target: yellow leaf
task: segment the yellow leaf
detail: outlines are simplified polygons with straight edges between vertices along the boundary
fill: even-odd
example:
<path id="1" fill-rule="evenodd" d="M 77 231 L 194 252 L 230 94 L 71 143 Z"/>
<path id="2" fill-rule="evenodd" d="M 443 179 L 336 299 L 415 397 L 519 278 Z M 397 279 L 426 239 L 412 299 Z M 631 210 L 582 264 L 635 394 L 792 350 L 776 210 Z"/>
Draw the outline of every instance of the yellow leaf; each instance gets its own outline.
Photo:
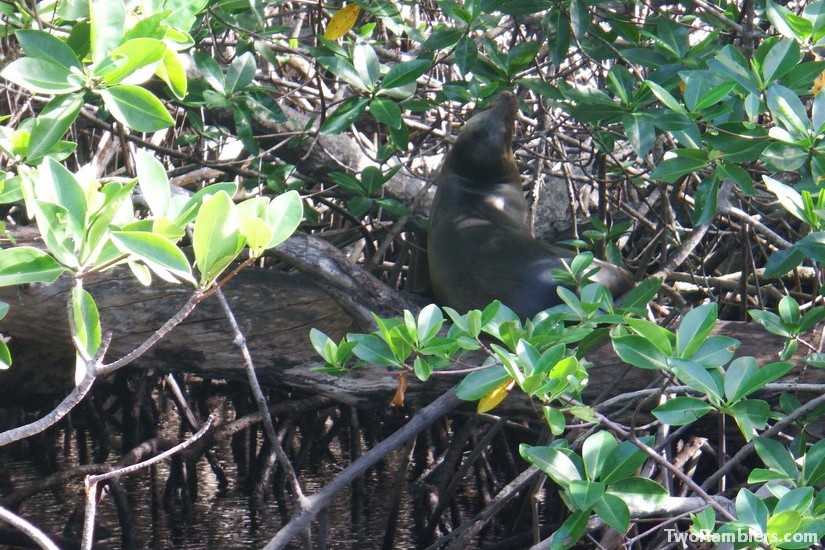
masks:
<path id="1" fill-rule="evenodd" d="M 504 382 L 489 392 L 479 400 L 477 407 L 478 414 L 490 411 L 500 404 L 514 386 L 515 382 L 512 378 Z"/>
<path id="2" fill-rule="evenodd" d="M 825 85 L 825 70 L 814 80 L 812 91 L 815 97 Z"/>
<path id="3" fill-rule="evenodd" d="M 352 3 L 345 6 L 335 14 L 329 22 L 324 33 L 324 38 L 328 40 L 337 40 L 346 34 L 354 25 L 361 11 L 361 7 L 357 4 Z"/>

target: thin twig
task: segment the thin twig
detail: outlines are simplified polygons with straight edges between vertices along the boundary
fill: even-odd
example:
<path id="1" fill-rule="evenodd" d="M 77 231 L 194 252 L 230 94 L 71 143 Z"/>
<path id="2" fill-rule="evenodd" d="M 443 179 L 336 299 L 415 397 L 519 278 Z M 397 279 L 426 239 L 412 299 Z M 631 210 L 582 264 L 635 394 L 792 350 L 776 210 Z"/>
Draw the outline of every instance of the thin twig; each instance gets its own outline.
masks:
<path id="1" fill-rule="evenodd" d="M 462 402 L 456 395 L 453 388 L 422 409 L 403 426 L 352 463 L 328 483 L 323 489 L 307 498 L 309 504 L 306 509 L 296 512 L 291 519 L 265 546 L 263 550 L 274 550 L 284 548 L 296 536 L 303 532 L 318 513 L 329 505 L 335 495 L 371 467 L 383 459 L 391 452 L 428 427 L 435 421 L 456 407 Z"/>
<path id="2" fill-rule="evenodd" d="M 797 419 L 815 410 L 825 403 L 825 394 L 820 396 L 808 402 L 790 414 L 779 421 L 769 429 L 759 435 L 763 438 L 769 438 L 780 433 L 783 429 L 791 424 Z M 702 489 L 710 488 L 720 479 L 726 475 L 752 453 L 754 449 L 754 442 L 752 440 L 745 445 L 730 459 L 718 470 L 708 478 L 705 481 L 702 485 Z"/>
<path id="3" fill-rule="evenodd" d="M 201 290 L 196 290 L 174 316 L 168 320 L 154 333 L 146 340 L 131 352 L 125 356 L 111 363 L 101 365 L 96 368 L 95 373 L 98 376 L 109 374 L 122 367 L 129 364 L 142 355 L 191 314 L 199 303 L 205 299 L 206 295 Z"/>
<path id="4" fill-rule="evenodd" d="M 244 359 L 244 368 L 251 388 L 263 420 L 265 431 L 280 464 L 286 474 L 290 484 L 295 502 L 299 510 L 303 510 L 308 504 L 301 488 L 296 474 L 286 453 L 281 445 L 276 433 L 267 401 L 256 375 L 253 361 L 244 336 L 239 327 L 229 304 L 223 292 L 219 288 L 215 293 L 223 309 L 235 336 L 234 342 L 240 349 Z"/>
<path id="5" fill-rule="evenodd" d="M 0 447 L 31 436 L 41 432 L 55 424 L 67 414 L 82 400 L 92 387 L 95 380 L 95 367 L 105 354 L 111 340 L 111 334 L 106 334 L 96 355 L 91 362 L 87 363 L 86 374 L 67 396 L 49 413 L 42 418 L 31 423 L 0 433 Z"/>
<path id="6" fill-rule="evenodd" d="M 124 476 L 157 463 L 188 447 L 203 436 L 211 426 L 215 415 L 210 415 L 199 430 L 190 437 L 180 443 L 161 453 L 144 461 L 100 474 L 86 476 L 85 482 L 86 503 L 83 532 L 81 540 L 81 550 L 91 550 L 94 539 L 94 528 L 96 512 L 98 486 L 100 482 Z"/>

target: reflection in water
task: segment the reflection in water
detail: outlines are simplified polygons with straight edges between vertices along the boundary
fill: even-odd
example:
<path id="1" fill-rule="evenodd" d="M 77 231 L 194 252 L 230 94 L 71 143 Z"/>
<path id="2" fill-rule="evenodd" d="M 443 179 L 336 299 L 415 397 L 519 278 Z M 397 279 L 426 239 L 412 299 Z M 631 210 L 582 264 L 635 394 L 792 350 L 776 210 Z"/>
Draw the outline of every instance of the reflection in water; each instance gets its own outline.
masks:
<path id="1" fill-rule="evenodd" d="M 286 502 L 286 511 L 269 492 L 263 503 L 254 506 L 244 489 L 227 439 L 212 448 L 228 478 L 229 486 L 222 490 L 205 459 L 197 461 L 197 492 L 190 506 L 180 494 L 173 494 L 169 506 L 164 511 L 163 496 L 171 465 L 168 461 L 121 479 L 120 484 L 128 502 L 137 539 L 137 548 L 168 549 L 245 549 L 262 547 L 291 515 L 291 506 Z M 414 535 L 416 513 L 407 483 L 399 487 L 395 477 L 404 452 L 398 449 L 383 465 L 368 472 L 364 484 L 366 499 L 358 505 L 350 488 L 339 494 L 329 512 L 330 528 L 328 548 L 380 548 L 390 506 L 396 491 L 403 490 L 393 548 L 417 548 Z M 73 513 L 78 516 L 83 507 L 83 480 L 79 478 L 58 489 L 42 492 L 26 500 L 19 509 L 19 514 L 39 527 L 55 539 L 62 533 Z M 299 475 L 306 495 L 315 493 L 350 462 L 349 454 L 335 438 L 329 445 L 330 455 L 302 470 Z M 111 548 L 121 548 L 120 525 L 111 494 L 104 497 L 98 508 L 99 541 Z M 17 489 L 42 478 L 30 456 L 23 459 L 6 460 L 4 465 Z M 75 438 L 61 430 L 56 447 L 69 451 L 56 457 L 59 468 L 70 468 L 78 464 L 78 451 Z M 181 439 L 179 418 L 172 402 L 163 402 L 161 406 L 165 420 L 157 435 L 177 440 Z M 217 423 L 235 419 L 230 400 L 216 397 L 209 400 L 210 409 L 217 412 Z"/>

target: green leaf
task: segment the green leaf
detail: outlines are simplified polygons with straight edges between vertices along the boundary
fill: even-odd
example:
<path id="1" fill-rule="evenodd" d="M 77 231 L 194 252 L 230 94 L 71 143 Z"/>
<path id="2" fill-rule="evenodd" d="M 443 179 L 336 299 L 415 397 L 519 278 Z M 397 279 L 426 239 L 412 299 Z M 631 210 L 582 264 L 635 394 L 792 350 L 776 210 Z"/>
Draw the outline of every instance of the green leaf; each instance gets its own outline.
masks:
<path id="1" fill-rule="evenodd" d="M 540 46 L 539 42 L 533 41 L 526 41 L 522 42 L 517 42 L 510 47 L 507 51 L 507 71 L 510 76 L 514 76 L 520 71 L 535 62 Z"/>
<path id="2" fill-rule="evenodd" d="M 609 485 L 629 477 L 641 467 L 648 458 L 644 452 L 629 441 L 623 441 L 609 453 L 605 461 L 600 478 L 601 481 Z M 648 444 L 650 443 L 650 438 L 641 438 Z"/>
<path id="3" fill-rule="evenodd" d="M 715 326 L 717 319 L 717 307 L 716 303 L 709 303 L 697 307 L 688 312 L 684 317 L 676 333 L 676 346 L 678 357 L 690 357 L 699 349 Z"/>
<path id="4" fill-rule="evenodd" d="M 763 77 L 765 83 L 770 83 L 784 76 L 802 60 L 802 55 L 800 51 L 798 41 L 790 39 L 783 39 L 775 44 L 770 50 L 766 56 L 762 66 Z"/>
<path id="5" fill-rule="evenodd" d="M 150 92 L 140 87 L 131 85 L 118 85 L 110 88 L 98 90 L 107 108 L 117 120 L 126 126 L 138 132 L 154 132 L 172 126 L 174 122 L 161 101 Z"/>
<path id="6" fill-rule="evenodd" d="M 715 57 L 707 62 L 708 67 L 712 72 L 721 76 L 727 76 L 735 81 L 748 92 L 758 97 L 761 92 L 750 69 L 748 62 L 740 51 L 731 45 L 726 45 Z"/>
<path id="7" fill-rule="evenodd" d="M 124 35 L 126 16 L 126 12 L 123 0 L 89 0 L 91 31 L 90 35 L 92 59 L 94 63 L 99 63 L 120 43 Z"/>
<path id="8" fill-rule="evenodd" d="M 237 135 L 243 144 L 246 151 L 252 155 L 258 155 L 259 151 L 259 145 L 254 133 L 252 126 L 252 119 L 250 111 L 244 105 L 236 104 L 232 104 L 233 119 L 234 121 Z"/>
<path id="9" fill-rule="evenodd" d="M 168 215 L 171 191 L 166 171 L 160 162 L 153 154 L 146 150 L 140 148 L 135 155 L 137 177 L 144 199 L 155 218 Z"/>
<path id="10" fill-rule="evenodd" d="M 476 401 L 497 387 L 501 386 L 510 376 L 502 365 L 497 365 L 472 372 L 465 377 L 459 384 L 455 392 L 459 398 L 466 401 Z"/>
<path id="11" fill-rule="evenodd" d="M 213 58 L 201 52 L 196 52 L 193 56 L 195 64 L 201 75 L 210 86 L 219 94 L 225 97 L 227 94 L 224 80 L 224 76 L 220 66 Z M 321 59 L 317 61 L 322 64 Z"/>
<path id="12" fill-rule="evenodd" d="M 554 6 L 553 0 L 506 0 L 497 3 L 496 7 L 496 11 L 510 15 L 518 16 L 521 15 L 529 15 L 547 10 Z"/>
<path id="13" fill-rule="evenodd" d="M 803 252 L 793 245 L 792 247 L 774 252 L 769 258 L 765 266 L 765 271 L 764 276 L 767 278 L 773 278 L 781 276 L 796 268 L 805 260 L 806 256 Z"/>
<path id="14" fill-rule="evenodd" d="M 796 300 L 791 295 L 785 295 L 780 301 L 778 305 L 778 311 L 781 319 L 784 324 L 793 325 L 798 325 L 801 319 L 801 315 L 799 306 Z"/>
<path id="15" fill-rule="evenodd" d="M 75 252 L 79 248 L 75 235 L 71 234 L 70 221 L 70 216 L 65 208 L 51 202 L 36 199 L 30 202 L 27 197 L 27 208 L 30 214 L 34 214 L 43 239 L 49 251 L 60 263 L 71 268 L 81 267 Z M 24 190 L 24 196 L 31 194 Z"/>
<path id="16" fill-rule="evenodd" d="M 753 377 L 756 375 L 757 367 L 755 358 L 751 357 L 740 357 L 733 361 L 726 371 L 724 379 L 724 384 L 725 394 L 729 402 L 734 402 L 739 400 L 751 393 L 755 388 L 751 389 Z"/>
<path id="17" fill-rule="evenodd" d="M 680 75 L 685 83 L 685 87 L 683 93 L 685 104 L 691 112 L 701 111 L 717 103 L 728 96 L 730 92 L 737 82 L 731 80 L 724 80 L 715 75 L 710 71 L 698 70 L 681 72 Z"/>
<path id="18" fill-rule="evenodd" d="M 802 478 L 807 485 L 814 486 L 821 485 L 825 480 L 825 439 L 822 439 L 811 446 L 806 453 L 803 461 L 802 474 Z"/>
<path id="19" fill-rule="evenodd" d="M 427 381 L 432 373 L 432 366 L 423 357 L 419 356 L 414 359 L 413 371 L 417 378 L 422 381 Z"/>
<path id="20" fill-rule="evenodd" d="M 610 455 L 619 444 L 610 432 L 603 431 L 599 431 L 588 437 L 584 442 L 582 448 L 582 456 L 584 461 L 585 471 L 587 478 L 592 480 L 599 479 Z"/>
<path id="21" fill-rule="evenodd" d="M 126 80 L 131 84 L 143 83 L 151 77 L 155 70 L 155 65 L 162 59 L 167 47 L 163 41 L 152 38 L 134 38 L 115 48 L 109 56 L 110 62 L 105 62 L 100 65 L 99 71 L 95 71 L 97 76 L 101 77 L 106 84 L 110 86 L 121 83 Z"/>
<path id="22" fill-rule="evenodd" d="M 365 111 L 369 103 L 369 99 L 358 97 L 353 97 L 340 104 L 336 110 L 322 123 L 319 132 L 329 134 L 338 134 L 347 129 L 358 120 Z"/>
<path id="23" fill-rule="evenodd" d="M 756 193 L 753 180 L 751 175 L 739 165 L 728 162 L 717 162 L 716 167 L 716 173 L 719 178 L 733 182 L 745 194 L 753 197 Z"/>
<path id="24" fill-rule="evenodd" d="M 176 197 L 172 197 L 172 205 L 170 213 L 176 216 L 175 222 L 177 225 L 184 226 L 193 221 L 202 202 L 207 197 L 222 192 L 227 193 L 230 197 L 234 197 L 237 192 L 237 185 L 232 182 L 225 182 L 212 184 L 198 191 L 181 206 L 175 200 Z"/>
<path id="25" fill-rule="evenodd" d="M 780 498 L 773 510 L 774 514 L 789 510 L 793 510 L 803 514 L 806 513 L 813 502 L 814 494 L 814 488 L 809 486 L 790 490 Z"/>
<path id="26" fill-rule="evenodd" d="M 254 78 L 256 70 L 256 65 L 254 56 L 251 52 L 247 51 L 235 58 L 231 63 L 227 71 L 225 79 L 225 92 L 227 96 L 245 88 L 251 83 Z"/>
<path id="27" fill-rule="evenodd" d="M 335 56 L 322 56 L 317 58 L 318 63 L 323 67 L 342 80 L 353 86 L 357 90 L 366 91 L 370 91 L 366 83 L 364 83 L 358 72 L 352 64 L 342 58 Z"/>
<path id="28" fill-rule="evenodd" d="M 653 414 L 661 423 L 673 426 L 678 426 L 692 423 L 714 409 L 704 401 L 693 397 L 675 397 L 656 407 L 652 412 Z"/>
<path id="29" fill-rule="evenodd" d="M 633 312 L 642 317 L 646 316 L 646 306 L 657 294 L 662 283 L 661 279 L 652 277 L 642 281 L 625 294 L 620 310 Z"/>
<path id="30" fill-rule="evenodd" d="M 45 159 L 41 166 L 36 190 L 38 199 L 51 202 L 65 209 L 68 216 L 68 226 L 78 247 L 82 240 L 85 228 L 87 209 L 85 192 L 73 174 L 61 164 L 49 157 Z M 56 219 L 51 222 L 56 224 Z"/>
<path id="31" fill-rule="evenodd" d="M 189 262 L 183 252 L 164 237 L 151 233 L 139 231 L 113 231 L 110 236 L 113 243 L 123 253 L 130 254 L 143 262 L 152 270 L 162 277 L 161 270 L 165 270 L 181 280 L 194 282 L 190 270 Z"/>
<path id="32" fill-rule="evenodd" d="M 731 412 L 747 442 L 757 433 L 757 430 L 763 429 L 767 422 L 770 412 L 770 405 L 765 401 L 754 399 L 746 399 L 737 402 L 731 406 Z"/>
<path id="33" fill-rule="evenodd" d="M 676 58 L 684 58 L 687 54 L 690 46 L 688 32 L 686 28 L 681 24 L 666 17 L 658 19 L 657 29 L 657 33 L 653 35 L 658 45 L 664 47 Z"/>
<path id="34" fill-rule="evenodd" d="M 656 134 L 651 114 L 645 113 L 629 113 L 623 117 L 622 122 L 628 139 L 636 154 L 641 157 L 645 156 L 652 148 Z"/>
<path id="35" fill-rule="evenodd" d="M 478 49 L 474 40 L 467 36 L 463 36 L 456 46 L 454 52 L 455 62 L 462 75 L 465 76 L 473 70 L 478 58 Z"/>
<path id="36" fill-rule="evenodd" d="M 718 180 L 715 176 L 711 176 L 701 181 L 697 187 L 694 197 L 695 202 L 694 213 L 694 225 L 698 226 L 706 223 L 712 220 L 716 215 L 718 199 Z"/>
<path id="37" fill-rule="evenodd" d="M 156 70 L 156 74 L 166 83 L 170 90 L 177 99 L 181 100 L 186 96 L 188 88 L 188 80 L 186 75 L 186 71 L 177 52 L 170 48 L 167 48 L 160 64 Z"/>
<path id="38" fill-rule="evenodd" d="M 99 314 L 96 304 L 92 296 L 80 286 L 76 284 L 72 289 L 71 307 L 73 335 L 80 350 L 86 357 L 91 358 L 95 356 L 101 344 L 101 330 Z"/>
<path id="39" fill-rule="evenodd" d="M 802 167 L 808 158 L 808 148 L 805 146 L 777 141 L 768 145 L 761 153 L 760 159 L 768 165 L 770 169 L 782 171 L 793 171 Z M 773 127 L 774 132 L 781 131 L 781 128 Z"/>
<path id="40" fill-rule="evenodd" d="M 402 367 L 401 363 L 398 361 L 386 342 L 376 335 L 370 334 L 347 334 L 347 340 L 356 342 L 353 352 L 356 356 L 368 364 L 378 366 L 383 366 Z"/>
<path id="41" fill-rule="evenodd" d="M 629 526 L 630 517 L 630 513 L 628 508 L 624 501 L 618 497 L 611 494 L 604 494 L 602 499 L 596 502 L 594 506 L 594 511 L 606 524 L 620 533 L 626 532 Z"/>
<path id="42" fill-rule="evenodd" d="M 81 259 L 81 263 L 96 262 L 104 249 L 101 245 L 101 240 L 106 237 L 111 223 L 122 211 L 125 204 L 129 201 L 129 206 L 131 211 L 131 202 L 132 192 L 137 182 L 133 181 L 125 185 L 117 182 L 109 182 L 102 187 L 100 194 L 104 197 L 103 204 L 98 207 L 96 211 L 90 214 L 86 224 L 87 229 L 84 243 L 84 253 Z"/>
<path id="43" fill-rule="evenodd" d="M 762 500 L 747 489 L 741 489 L 736 497 L 735 504 L 738 520 L 759 533 L 764 533 L 767 527 L 768 511 L 767 507 Z"/>
<path id="44" fill-rule="evenodd" d="M 24 52 L 29 57 L 49 61 L 57 64 L 67 69 L 71 67 L 81 67 L 77 57 L 70 47 L 63 41 L 49 33 L 41 30 L 30 29 L 16 31 L 15 36 Z"/>
<path id="45" fill-rule="evenodd" d="M 293 189 L 272 199 L 270 203 L 267 207 L 266 216 L 266 221 L 272 232 L 272 238 L 266 246 L 266 248 L 273 248 L 284 241 L 295 232 L 303 217 L 303 202 L 298 192 Z"/>
<path id="46" fill-rule="evenodd" d="M 456 44 L 465 33 L 465 29 L 440 26 L 441 27 L 436 27 L 424 43 L 423 47 L 432 51 L 446 49 L 451 47 Z"/>
<path id="47" fill-rule="evenodd" d="M 793 363 L 787 362 L 774 362 L 758 368 L 756 373 L 750 381 L 751 384 L 746 385 L 747 395 L 784 376 L 794 368 Z"/>
<path id="48" fill-rule="evenodd" d="M 388 89 L 402 87 L 415 81 L 430 69 L 432 62 L 428 59 L 416 59 L 410 61 L 399 63 L 390 68 L 384 77 L 381 85 L 382 89 Z"/>
<path id="49" fill-rule="evenodd" d="M 818 306 L 805 313 L 799 323 L 799 330 L 801 334 L 812 329 L 825 318 L 825 307 L 821 306 Z"/>
<path id="50" fill-rule="evenodd" d="M 796 15 L 783 6 L 779 6 L 772 0 L 767 0 L 765 6 L 765 13 L 768 19 L 777 31 L 784 36 L 799 41 L 803 41 L 809 37 L 813 30 L 811 22 L 801 17 Z"/>
<path id="51" fill-rule="evenodd" d="M 674 183 L 682 177 L 707 167 L 709 163 L 705 152 L 701 150 L 691 149 L 678 149 L 674 151 L 675 156 L 666 159 L 657 165 L 650 175 L 652 178 L 659 179 L 667 183 Z"/>
<path id="52" fill-rule="evenodd" d="M 369 106 L 369 111 L 378 122 L 382 123 L 391 128 L 400 128 L 403 123 L 401 110 L 396 102 L 386 98 L 379 98 L 372 99 Z"/>
<path id="53" fill-rule="evenodd" d="M 196 20 L 196 15 L 203 10 L 209 0 L 166 0 L 163 4 L 165 9 L 171 10 L 165 21 L 171 28 L 186 32 L 192 27 Z"/>
<path id="54" fill-rule="evenodd" d="M 768 89 L 766 93 L 767 99 L 767 106 L 776 121 L 780 124 L 798 140 L 807 138 L 810 125 L 805 108 L 798 95 L 787 88 L 778 84 L 773 84 Z"/>
<path id="55" fill-rule="evenodd" d="M 605 493 L 605 484 L 598 482 L 579 480 L 574 480 L 569 483 L 568 490 L 577 510 L 589 510 Z"/>
<path id="56" fill-rule="evenodd" d="M 44 108 L 35 120 L 34 126 L 31 131 L 27 156 L 29 162 L 35 161 L 49 152 L 52 148 L 63 136 L 75 120 L 84 103 L 83 94 L 69 94 L 53 98 Z"/>
<path id="57" fill-rule="evenodd" d="M 425 343 L 435 337 L 440 329 L 444 322 L 444 317 L 439 307 L 434 304 L 429 304 L 422 309 L 418 316 L 416 326 L 419 342 Z"/>
<path id="58" fill-rule="evenodd" d="M 762 310 L 749 310 L 748 313 L 754 320 L 765 328 L 770 333 L 783 337 L 790 337 L 791 333 L 781 322 L 780 318 L 776 315 L 770 312 Z"/>
<path id="59" fill-rule="evenodd" d="M 69 69 L 51 61 L 36 58 L 24 57 L 11 62 L 0 72 L 0 76 L 32 92 L 48 94 L 64 94 L 80 90 L 80 85 L 69 79 Z"/>
<path id="60" fill-rule="evenodd" d="M 624 361 L 634 366 L 645 369 L 651 369 L 668 370 L 667 356 L 653 344 L 643 337 L 634 335 L 629 335 L 613 338 L 612 342 L 614 350 L 619 357 Z"/>
<path id="61" fill-rule="evenodd" d="M 664 105 L 670 110 L 680 114 L 687 115 L 686 109 L 680 104 L 678 100 L 674 97 L 664 88 L 655 82 L 647 80 L 644 83 L 659 100 Z"/>
<path id="62" fill-rule="evenodd" d="M 658 483 L 651 479 L 640 477 L 630 477 L 609 485 L 607 492 L 622 499 L 629 507 L 635 510 L 656 511 L 662 502 L 666 500 L 669 495 L 668 491 Z"/>
<path id="63" fill-rule="evenodd" d="M 652 322 L 643 319 L 627 318 L 625 320 L 627 326 L 654 345 L 659 350 L 667 356 L 671 355 L 673 350 L 672 343 L 674 336 L 670 331 Z"/>
<path id="64" fill-rule="evenodd" d="M 763 180 L 768 190 L 776 196 L 782 206 L 791 214 L 800 220 L 805 221 L 804 206 L 801 195 L 793 188 L 769 176 L 763 175 Z"/>
<path id="65" fill-rule="evenodd" d="M 671 370 L 681 381 L 695 390 L 708 396 L 714 403 L 718 403 L 722 399 L 723 391 L 722 382 L 709 371 L 697 363 L 689 360 L 679 359 L 670 359 Z"/>
<path id="66" fill-rule="evenodd" d="M 688 358 L 706 368 L 712 368 L 722 366 L 728 363 L 732 358 L 735 352 L 740 347 L 740 342 L 736 339 L 724 336 L 709 336 L 696 352 Z"/>
<path id="67" fill-rule="evenodd" d="M 767 532 L 768 536 L 773 537 L 769 540 L 785 540 L 785 537 L 792 541 L 790 537 L 796 533 L 802 522 L 802 517 L 800 513 L 794 510 L 786 510 L 781 512 L 772 514 L 767 523 Z"/>
<path id="68" fill-rule="evenodd" d="M 786 447 L 778 441 L 761 437 L 755 437 L 753 440 L 755 450 L 757 454 L 766 466 L 770 469 L 781 473 L 791 479 L 796 479 L 798 471 L 793 457 Z"/>
<path id="69" fill-rule="evenodd" d="M 200 285 L 204 288 L 208 287 L 238 255 L 243 247 L 244 243 L 238 229 L 238 220 L 235 206 L 228 194 L 222 190 L 207 199 L 205 198 L 195 219 L 192 242 L 196 261 L 201 274 Z"/>
<path id="70" fill-rule="evenodd" d="M 328 363 L 335 364 L 337 357 L 337 346 L 328 336 L 321 331 L 315 328 L 311 328 L 309 335 L 310 341 L 317 353 Z"/>
<path id="71" fill-rule="evenodd" d="M 560 449 L 548 446 L 534 447 L 522 444 L 520 447 L 520 454 L 528 461 L 546 473 L 554 482 L 566 489 L 572 481 L 582 480 L 581 474 L 571 456 Z"/>
<path id="72" fill-rule="evenodd" d="M 35 283 L 53 283 L 66 269 L 60 266 L 54 258 L 45 252 L 29 246 L 16 246 L 11 248 L 0 250 L 0 286 L 8 286 Z"/>
<path id="73" fill-rule="evenodd" d="M 363 43 L 357 43 L 353 50 L 353 65 L 365 89 L 369 91 L 373 91 L 377 83 L 380 72 L 380 63 L 374 49 L 369 44 Z"/>
<path id="74" fill-rule="evenodd" d="M 554 9 L 547 14 L 542 21 L 552 60 L 555 66 L 560 66 L 566 59 L 571 43 L 572 31 L 567 14 L 564 9 Z M 515 2 L 507 2 L 507 4 L 511 4 Z"/>
<path id="75" fill-rule="evenodd" d="M 240 233 L 244 238 L 252 256 L 256 257 L 260 257 L 272 237 L 272 231 L 263 219 L 245 216 L 240 218 L 239 229 Z"/>
<path id="76" fill-rule="evenodd" d="M 12 364 L 12 357 L 9 348 L 5 342 L 0 341 L 0 370 L 7 370 Z"/>
<path id="77" fill-rule="evenodd" d="M 825 231 L 817 231 L 819 232 L 810 233 L 800 240 L 795 244 L 796 248 L 806 255 L 809 258 L 820 264 L 825 263 Z"/>
<path id="78" fill-rule="evenodd" d="M 588 8 L 588 4 L 583 0 L 571 0 L 570 3 L 569 14 L 572 29 L 575 37 L 582 40 L 590 27 L 591 20 L 591 16 Z"/>

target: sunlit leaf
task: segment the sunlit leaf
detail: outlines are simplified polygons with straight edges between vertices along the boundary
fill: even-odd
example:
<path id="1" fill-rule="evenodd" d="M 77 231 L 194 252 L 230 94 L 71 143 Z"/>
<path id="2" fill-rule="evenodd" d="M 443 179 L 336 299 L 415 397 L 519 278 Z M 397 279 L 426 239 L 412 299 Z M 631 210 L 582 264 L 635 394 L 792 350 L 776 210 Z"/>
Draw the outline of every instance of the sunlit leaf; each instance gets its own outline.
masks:
<path id="1" fill-rule="evenodd" d="M 357 4 L 352 3 L 345 6 L 335 14 L 329 22 L 324 33 L 324 38 L 328 40 L 336 40 L 344 36 L 355 24 L 362 8 Z"/>
<path id="2" fill-rule="evenodd" d="M 480 399 L 478 403 L 477 410 L 478 413 L 484 413 L 493 409 L 499 405 L 509 393 L 515 385 L 515 381 L 511 379 L 504 382 L 489 392 Z"/>

